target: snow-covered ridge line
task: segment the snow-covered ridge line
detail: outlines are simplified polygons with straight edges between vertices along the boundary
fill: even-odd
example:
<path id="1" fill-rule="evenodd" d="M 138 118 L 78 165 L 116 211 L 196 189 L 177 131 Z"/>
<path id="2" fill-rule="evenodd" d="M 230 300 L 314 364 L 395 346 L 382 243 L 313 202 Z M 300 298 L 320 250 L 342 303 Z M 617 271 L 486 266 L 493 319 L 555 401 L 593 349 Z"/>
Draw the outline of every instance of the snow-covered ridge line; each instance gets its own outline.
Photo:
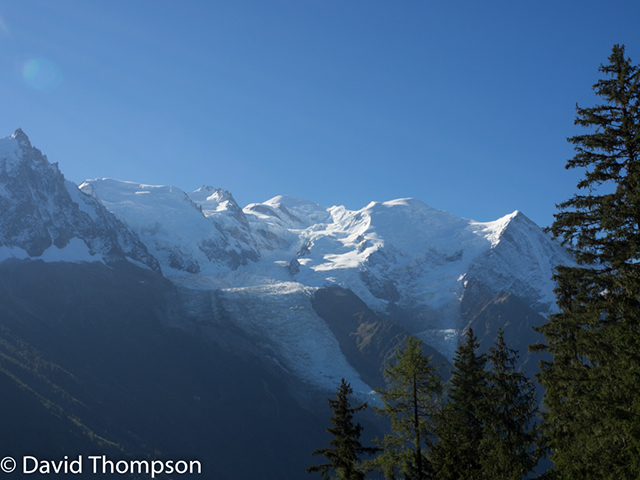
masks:
<path id="1" fill-rule="evenodd" d="M 522 214 L 517 210 L 512 213 L 504 216 L 494 221 L 488 222 L 477 222 L 471 221 L 469 225 L 477 226 L 480 230 L 491 243 L 491 247 L 495 247 L 499 243 L 502 234 L 509 224 L 516 216 Z"/>
<path id="2" fill-rule="evenodd" d="M 476 269 L 479 261 L 486 270 L 491 260 L 518 263 L 516 258 L 505 259 L 493 254 L 514 221 L 522 225 L 530 242 L 521 242 L 526 250 L 516 254 L 534 261 L 539 274 L 511 269 L 508 275 L 483 275 L 493 289 L 509 288 L 534 280 L 539 283 L 528 286 L 533 307 L 542 312 L 549 309 L 548 281 L 541 281 L 562 256 L 561 249 L 518 210 L 492 222 L 475 222 L 431 207 L 418 200 L 409 198 L 371 203 L 362 209 L 354 211 L 341 206 L 325 207 L 304 199 L 280 196 L 241 209 L 228 191 L 205 186 L 189 194 L 175 187 L 155 186 L 105 179 L 86 181 L 80 188 L 97 198 L 141 237 L 161 263 L 168 277 L 207 275 L 211 277 L 205 284 L 226 287 L 247 285 L 247 278 L 261 278 L 266 282 L 292 280 L 318 287 L 335 283 L 352 289 L 378 311 L 383 311 L 390 302 L 402 304 L 421 304 L 440 310 L 463 295 L 464 280 Z M 539 253 L 545 251 L 555 258 L 548 263 Z M 439 323 L 450 323 L 447 314 Z M 409 294 L 394 294 L 393 290 Z"/>
<path id="3" fill-rule="evenodd" d="M 347 372 L 353 384 L 367 390 L 340 353 L 334 338 L 308 302 L 312 291 L 335 284 L 350 289 L 374 311 L 389 318 L 450 357 L 465 326 L 461 306 L 469 280 L 481 283 L 490 293 L 509 292 L 521 298 L 533 310 L 546 315 L 553 307 L 552 272 L 556 265 L 572 261 L 568 253 L 518 210 L 492 222 L 475 222 L 429 206 L 412 197 L 371 203 L 356 211 L 340 206 L 327 207 L 302 199 L 282 195 L 241 208 L 227 190 L 204 186 L 190 193 L 173 186 L 152 185 L 103 178 L 85 181 L 80 187 L 65 180 L 57 167 L 31 146 L 23 132 L 0 140 L 0 261 L 9 256 L 20 258 L 55 258 L 61 261 L 108 261 L 122 259 L 159 270 L 176 285 L 194 290 L 214 292 L 232 321 L 249 335 L 258 335 L 262 344 L 286 370 L 324 386 L 336 383 Z M 26 220 L 16 213 L 24 199 L 37 199 L 27 208 L 37 213 Z"/>

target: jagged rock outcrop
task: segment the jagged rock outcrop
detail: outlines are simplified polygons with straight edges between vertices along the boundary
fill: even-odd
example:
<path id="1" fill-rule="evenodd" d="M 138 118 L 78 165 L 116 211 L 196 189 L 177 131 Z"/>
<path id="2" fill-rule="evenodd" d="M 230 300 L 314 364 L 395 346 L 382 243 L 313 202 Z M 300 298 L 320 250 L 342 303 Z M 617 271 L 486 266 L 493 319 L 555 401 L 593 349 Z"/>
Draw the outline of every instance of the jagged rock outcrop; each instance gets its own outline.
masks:
<path id="1" fill-rule="evenodd" d="M 39 150 L 32 146 L 26 134 L 19 128 L 12 136 L 0 140 L 0 241 L 0 248 L 4 247 L 1 255 L 5 258 L 9 256 L 57 259 L 72 261 L 102 261 L 109 263 L 125 260 L 135 262 L 158 272 L 161 267 L 137 236 L 133 233 L 98 201 L 80 191 L 74 183 L 65 180 L 56 163 L 51 164 Z"/>

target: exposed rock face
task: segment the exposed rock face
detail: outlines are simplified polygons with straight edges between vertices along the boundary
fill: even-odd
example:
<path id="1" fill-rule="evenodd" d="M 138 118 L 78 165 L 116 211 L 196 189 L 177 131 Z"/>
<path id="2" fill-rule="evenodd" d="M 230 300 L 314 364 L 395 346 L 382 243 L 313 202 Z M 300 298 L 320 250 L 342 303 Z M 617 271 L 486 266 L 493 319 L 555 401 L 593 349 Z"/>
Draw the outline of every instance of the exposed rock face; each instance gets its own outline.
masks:
<path id="1" fill-rule="evenodd" d="M 312 297 L 312 305 L 317 314 L 325 320 L 338 340 L 342 351 L 351 364 L 356 368 L 365 382 L 376 388 L 385 388 L 384 372 L 400 347 L 404 348 L 408 332 L 391 321 L 381 318 L 350 290 L 333 286 L 317 290 Z M 442 374 L 447 377 L 451 366 L 446 358 L 429 345 L 423 344 L 423 353 L 431 358 L 435 365 L 442 365 Z"/>
<path id="2" fill-rule="evenodd" d="M 551 356 L 547 353 L 533 353 L 528 351 L 528 346 L 533 344 L 544 343 L 544 337 L 532 329 L 546 322 L 546 318 L 536 312 L 521 298 L 510 292 L 502 292 L 494 293 L 488 288 L 477 280 L 468 282 L 461 304 L 463 317 L 466 324 L 464 332 L 471 328 L 478 339 L 480 351 L 485 353 L 494 345 L 499 327 L 503 328 L 505 341 L 509 348 L 518 352 L 518 368 L 525 373 L 531 380 L 539 372 L 538 363 L 542 360 L 549 361 Z M 537 384 L 539 397 L 542 393 L 541 386 Z"/>
<path id="3" fill-rule="evenodd" d="M 211 260 L 214 258 L 228 256 L 227 265 L 234 270 L 250 262 L 254 262 L 260 259 L 259 249 L 245 213 L 235 200 L 229 191 L 208 186 L 204 186 L 193 192 L 187 194 L 194 203 L 200 207 L 205 217 L 213 222 L 221 233 L 224 239 L 214 250 L 207 253 L 207 257 Z"/>
<path id="4" fill-rule="evenodd" d="M 13 252 L 20 256 L 19 249 L 31 257 L 41 257 L 47 251 L 54 256 L 64 249 L 75 250 L 71 255 L 76 255 L 84 260 L 100 260 L 111 263 L 127 259 L 143 265 L 153 270 L 160 270 L 159 264 L 148 252 L 144 244 L 119 220 L 95 199 L 79 191 L 75 184 L 65 180 L 57 165 L 49 163 L 46 157 L 38 149 L 33 147 L 25 134 L 19 129 L 10 137 L 0 140 L 0 239 L 0 245 L 6 247 L 5 256 Z"/>

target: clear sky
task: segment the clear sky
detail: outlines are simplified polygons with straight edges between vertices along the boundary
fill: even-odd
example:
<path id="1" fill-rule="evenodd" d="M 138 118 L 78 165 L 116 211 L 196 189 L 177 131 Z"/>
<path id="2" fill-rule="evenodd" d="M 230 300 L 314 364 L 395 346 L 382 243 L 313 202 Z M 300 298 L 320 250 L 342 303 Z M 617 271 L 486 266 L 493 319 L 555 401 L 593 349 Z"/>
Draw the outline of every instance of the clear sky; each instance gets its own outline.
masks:
<path id="1" fill-rule="evenodd" d="M 372 202 L 411 196 L 465 218 L 490 221 L 518 209 L 542 226 L 552 223 L 555 205 L 573 195 L 579 174 L 563 170 L 573 151 L 565 139 L 579 131 L 573 126 L 576 102 L 585 107 L 597 102 L 591 88 L 615 43 L 625 44 L 633 63 L 640 63 L 640 1 L 543 0 L 531 1 L 425 0 L 115 0 L 103 1 L 75 0 L 0 0 L 0 138 L 12 134 L 19 126 L 71 181 L 105 177 L 151 184 L 171 184 L 189 192 L 204 184 L 228 189 L 242 206 L 278 195 L 290 195 L 357 210 Z"/>

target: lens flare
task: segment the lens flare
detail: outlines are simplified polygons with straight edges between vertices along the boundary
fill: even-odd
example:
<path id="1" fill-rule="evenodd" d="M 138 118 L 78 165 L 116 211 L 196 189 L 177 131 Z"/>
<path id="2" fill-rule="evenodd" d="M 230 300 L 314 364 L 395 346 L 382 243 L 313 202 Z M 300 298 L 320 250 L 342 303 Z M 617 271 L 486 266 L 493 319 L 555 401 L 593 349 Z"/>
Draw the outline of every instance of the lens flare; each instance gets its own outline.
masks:
<path id="1" fill-rule="evenodd" d="M 59 68 L 51 60 L 44 58 L 37 58 L 27 61 L 24 65 L 22 71 L 24 81 L 30 86 L 38 90 L 45 91 L 51 91 L 57 88 L 62 83 L 62 74 Z"/>

